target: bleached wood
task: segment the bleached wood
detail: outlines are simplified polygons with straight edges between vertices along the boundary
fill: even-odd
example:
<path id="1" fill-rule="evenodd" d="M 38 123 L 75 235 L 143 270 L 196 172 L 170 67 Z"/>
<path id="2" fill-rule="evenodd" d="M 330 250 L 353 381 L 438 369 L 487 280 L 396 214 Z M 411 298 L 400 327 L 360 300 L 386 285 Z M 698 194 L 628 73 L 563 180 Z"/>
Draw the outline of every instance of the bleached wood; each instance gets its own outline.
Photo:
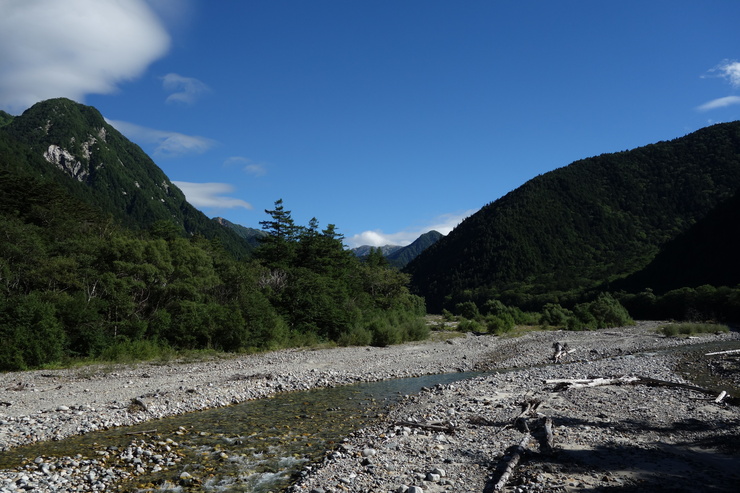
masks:
<path id="1" fill-rule="evenodd" d="M 734 350 L 730 350 L 715 352 L 706 353 L 705 356 L 723 355 L 728 354 L 740 353 L 740 349 L 736 349 Z"/>

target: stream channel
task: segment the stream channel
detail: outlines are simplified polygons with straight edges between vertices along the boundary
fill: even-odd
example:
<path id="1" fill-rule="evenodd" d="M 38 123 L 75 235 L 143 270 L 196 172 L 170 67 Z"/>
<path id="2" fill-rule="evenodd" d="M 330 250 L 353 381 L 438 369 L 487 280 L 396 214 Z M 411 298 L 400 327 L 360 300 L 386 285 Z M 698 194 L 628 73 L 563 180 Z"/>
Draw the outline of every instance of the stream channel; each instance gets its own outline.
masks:
<path id="1" fill-rule="evenodd" d="M 477 372 L 432 375 L 280 394 L 267 398 L 148 422 L 133 426 L 92 433 L 54 442 L 43 442 L 13 449 L 0 455 L 0 468 L 11 468 L 40 456 L 60 457 L 97 458 L 101 450 L 116 451 L 124 449 L 134 440 L 161 442 L 168 439 L 180 457 L 178 464 L 156 473 L 147 473 L 116 486 L 117 491 L 183 491 L 274 492 L 286 489 L 305 465 L 319 460 L 351 433 L 370 424 L 381 417 L 388 407 L 401 401 L 405 396 L 417 393 L 423 388 L 474 377 Z M 184 471 L 193 476 L 190 488 L 182 488 L 179 478 Z"/>
<path id="2" fill-rule="evenodd" d="M 99 458 L 104 451 L 115 453 L 129 447 L 133 441 L 171 445 L 178 458 L 177 462 L 156 473 L 147 472 L 132 479 L 109 486 L 109 490 L 123 492 L 163 491 L 280 492 L 289 486 L 304 467 L 323 458 L 327 451 L 334 449 L 351 433 L 382 418 L 389 407 L 402 401 L 404 396 L 418 393 L 422 388 L 449 383 L 481 375 L 481 373 L 469 372 L 433 375 L 279 394 L 259 400 L 147 422 L 137 425 L 72 437 L 61 441 L 43 442 L 16 448 L 0 454 L 0 469 L 14 468 L 37 457 L 75 457 L 80 460 Z M 736 342 L 702 344 L 654 351 L 672 353 L 679 357 L 680 372 L 691 381 L 708 388 L 725 388 L 734 395 L 740 395 L 737 376 L 740 368 L 725 368 L 729 364 L 738 365 L 737 358 L 713 357 L 715 363 L 725 363 L 722 369 L 736 376 L 728 380 L 707 366 L 706 352 L 740 348 L 740 343 Z M 180 476 L 186 472 L 192 479 L 184 482 Z"/>

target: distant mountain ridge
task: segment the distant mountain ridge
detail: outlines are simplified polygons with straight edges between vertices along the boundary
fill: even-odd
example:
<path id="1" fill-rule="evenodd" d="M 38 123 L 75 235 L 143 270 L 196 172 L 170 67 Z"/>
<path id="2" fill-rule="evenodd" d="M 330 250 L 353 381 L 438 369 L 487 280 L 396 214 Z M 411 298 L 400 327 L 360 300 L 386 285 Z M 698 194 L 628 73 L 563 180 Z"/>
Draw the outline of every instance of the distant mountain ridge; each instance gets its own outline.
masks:
<path id="1" fill-rule="evenodd" d="M 188 203 L 184 195 L 146 153 L 106 122 L 97 109 L 63 98 L 38 102 L 19 116 L 0 115 L 0 158 L 7 169 L 31 171 L 62 186 L 74 196 L 110 214 L 127 227 L 143 229 L 150 228 L 160 220 L 172 225 L 182 234 L 200 234 L 208 238 L 218 238 L 226 248 L 239 257 L 247 255 L 252 247 L 229 228 L 224 228 Z"/>
<path id="2" fill-rule="evenodd" d="M 522 307 L 537 309 L 547 302 L 565 303 L 577 301 L 589 291 L 643 269 L 654 259 L 664 244 L 685 232 L 740 189 L 740 121 L 710 126 L 683 137 L 626 151 L 584 159 L 534 178 L 464 220 L 455 230 L 414 259 L 404 270 L 411 274 L 414 291 L 424 296 L 431 311 L 453 306 L 456 301 L 473 298 L 481 302 L 493 298 Z"/>
<path id="3" fill-rule="evenodd" d="M 373 248 L 379 248 L 388 261 L 390 265 L 400 269 L 404 267 L 412 260 L 429 247 L 441 239 L 445 235 L 433 230 L 423 234 L 412 243 L 404 247 L 395 245 L 387 245 L 379 247 L 374 247 L 366 245 L 352 249 L 353 253 L 359 257 L 366 257 Z"/>

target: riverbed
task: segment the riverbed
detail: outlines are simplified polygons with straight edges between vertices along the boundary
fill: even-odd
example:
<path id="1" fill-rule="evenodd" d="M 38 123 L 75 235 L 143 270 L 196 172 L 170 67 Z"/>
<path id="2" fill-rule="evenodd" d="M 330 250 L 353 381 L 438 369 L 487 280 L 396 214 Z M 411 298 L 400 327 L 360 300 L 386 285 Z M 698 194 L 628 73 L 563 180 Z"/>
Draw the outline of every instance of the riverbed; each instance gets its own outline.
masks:
<path id="1" fill-rule="evenodd" d="M 575 351 L 572 360 L 554 370 L 560 374 L 591 366 L 592 370 L 617 371 L 603 364 L 608 361 L 622 361 L 621 370 L 643 370 L 673 378 L 681 378 L 670 368 L 656 367 L 649 358 L 628 358 L 635 352 L 696 344 L 694 340 L 664 338 L 655 332 L 656 323 L 641 323 L 636 326 L 592 332 L 533 332 L 516 339 L 473 335 L 384 348 L 332 348 L 317 350 L 292 350 L 213 361 L 140 365 L 133 367 L 101 367 L 51 372 L 34 372 L 0 375 L 1 401 L 10 405 L 0 407 L 0 444 L 6 451 L 28 443 L 56 440 L 100 430 L 139 424 L 145 428 L 160 418 L 190 414 L 205 409 L 221 409 L 282 393 L 340 386 L 353 383 L 443 373 L 500 368 L 519 368 L 509 374 L 518 385 L 510 392 L 508 379 L 491 380 L 501 388 L 492 393 L 495 403 L 508 412 L 518 399 L 517 392 L 533 394 L 542 390 L 534 367 L 548 364 L 554 341 L 567 342 Z M 380 422 L 350 433 L 337 450 L 335 441 L 315 447 L 323 454 L 331 453 L 319 460 L 323 467 L 310 466 L 306 453 L 294 456 L 300 467 L 308 467 L 296 489 L 368 491 L 360 479 L 372 468 L 380 492 L 410 486 L 382 468 L 369 466 L 380 460 L 383 441 L 405 436 L 411 443 L 421 435 L 415 430 L 395 429 L 393 424 L 401 415 L 419 408 L 419 418 L 439 412 L 436 408 L 424 409 L 419 405 L 452 401 L 447 409 L 458 413 L 457 403 L 465 403 L 492 383 L 474 381 L 433 387 L 441 394 L 430 401 L 426 390 L 418 398 L 412 396 L 387 411 L 371 411 Z M 210 480 L 188 465 L 179 437 L 190 434 L 190 428 L 183 426 L 166 435 L 129 435 L 130 445 L 95 451 L 94 457 L 70 457 L 72 466 L 89 473 L 70 480 L 82 492 L 106 487 L 101 475 L 118 484 L 139 484 L 153 468 L 159 467 L 164 479 L 154 479 L 148 483 L 159 488 L 166 482 L 196 485 Z M 20 479 L 25 484 L 59 474 L 41 459 L 31 457 L 30 469 L 0 471 L 0 480 L 7 491 L 13 491 Z M 463 475 L 454 480 L 457 458 L 450 457 L 445 481 L 422 485 L 429 491 L 477 491 L 477 486 L 465 486 L 475 468 L 463 467 Z M 214 448 L 200 451 L 216 461 L 230 461 L 236 453 Z M 421 451 L 400 447 L 396 454 L 410 464 Z M 449 450 L 449 444 L 443 442 L 420 445 L 422 450 Z M 709 336 L 716 341 L 738 340 L 737 333 Z M 322 411 L 302 413 L 330 419 L 332 405 Z M 241 435 L 243 431 L 223 433 L 225 443 Z M 113 464 L 115 456 L 127 462 L 119 468 Z M 332 475 L 335 463 L 346 472 Z M 198 434 L 215 432 L 192 426 Z M 443 469 L 444 459 L 434 467 Z M 312 421 L 299 415 L 295 420 Z M 403 481 L 413 482 L 413 475 Z"/>

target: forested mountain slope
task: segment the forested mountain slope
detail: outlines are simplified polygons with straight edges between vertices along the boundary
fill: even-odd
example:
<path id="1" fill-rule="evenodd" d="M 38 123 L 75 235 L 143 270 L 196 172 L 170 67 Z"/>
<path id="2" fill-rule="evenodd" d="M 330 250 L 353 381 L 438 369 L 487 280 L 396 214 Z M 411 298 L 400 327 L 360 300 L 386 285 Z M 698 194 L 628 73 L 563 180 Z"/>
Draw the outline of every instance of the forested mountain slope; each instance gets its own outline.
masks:
<path id="1" fill-rule="evenodd" d="M 609 289 L 637 293 L 648 289 L 657 294 L 662 294 L 672 290 L 688 287 L 693 288 L 705 285 L 734 287 L 740 283 L 740 257 L 738 250 L 740 239 L 740 192 L 712 210 L 705 217 L 676 238 L 666 243 L 648 266 L 622 280 L 612 283 Z"/>
<path id="2" fill-rule="evenodd" d="M 438 311 L 460 300 L 499 298 L 506 303 L 528 308 L 539 308 L 543 303 L 576 301 L 589 289 L 642 269 L 654 258 L 663 244 L 684 232 L 719 204 L 735 194 L 740 186 L 740 121 L 708 127 L 678 139 L 657 143 L 632 150 L 584 159 L 535 178 L 469 217 L 446 237 L 428 249 L 407 266 L 415 291 L 425 297 L 430 311 Z"/>
<path id="3" fill-rule="evenodd" d="M 10 172 L 29 172 L 60 185 L 77 198 L 111 215 L 120 223 L 129 228 L 146 229 L 160 221 L 174 227 L 179 234 L 201 234 L 208 238 L 218 238 L 228 250 L 240 257 L 246 255 L 253 248 L 233 231 L 211 220 L 187 202 L 184 195 L 143 151 L 108 124 L 96 109 L 63 98 L 37 103 L 19 116 L 0 115 L 0 166 Z"/>

